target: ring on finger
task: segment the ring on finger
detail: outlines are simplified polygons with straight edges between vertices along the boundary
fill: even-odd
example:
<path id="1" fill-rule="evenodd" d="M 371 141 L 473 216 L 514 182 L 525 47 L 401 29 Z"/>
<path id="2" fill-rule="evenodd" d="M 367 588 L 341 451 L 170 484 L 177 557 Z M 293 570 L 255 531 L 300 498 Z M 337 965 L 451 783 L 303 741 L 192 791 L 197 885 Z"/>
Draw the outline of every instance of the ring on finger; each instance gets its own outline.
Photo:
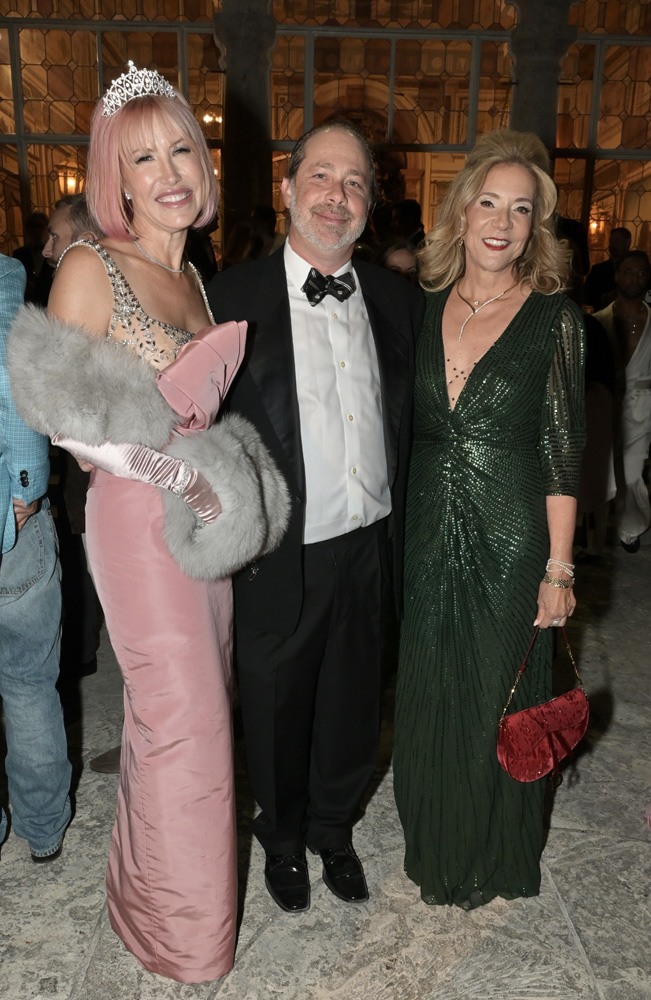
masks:
<path id="1" fill-rule="evenodd" d="M 552 620 L 551 619 L 550 625 L 553 626 L 560 626 L 561 622 L 561 618 L 557 618 Z"/>

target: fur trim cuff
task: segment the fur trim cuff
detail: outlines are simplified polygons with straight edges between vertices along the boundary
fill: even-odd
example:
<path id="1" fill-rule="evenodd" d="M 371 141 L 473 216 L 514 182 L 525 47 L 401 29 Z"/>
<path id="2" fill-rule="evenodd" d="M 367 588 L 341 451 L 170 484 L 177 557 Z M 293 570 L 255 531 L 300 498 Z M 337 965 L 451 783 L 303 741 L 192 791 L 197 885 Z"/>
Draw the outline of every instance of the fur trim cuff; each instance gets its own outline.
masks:
<path id="1" fill-rule="evenodd" d="M 289 520 L 290 502 L 287 487 L 254 427 L 239 415 L 226 415 L 220 422 L 205 431 L 185 437 L 177 437 L 166 451 L 169 455 L 186 460 L 205 476 L 219 498 L 222 512 L 212 524 L 202 523 L 181 499 L 164 490 L 165 539 L 173 558 L 187 575 L 198 580 L 228 576 L 277 547 L 285 532 Z"/>

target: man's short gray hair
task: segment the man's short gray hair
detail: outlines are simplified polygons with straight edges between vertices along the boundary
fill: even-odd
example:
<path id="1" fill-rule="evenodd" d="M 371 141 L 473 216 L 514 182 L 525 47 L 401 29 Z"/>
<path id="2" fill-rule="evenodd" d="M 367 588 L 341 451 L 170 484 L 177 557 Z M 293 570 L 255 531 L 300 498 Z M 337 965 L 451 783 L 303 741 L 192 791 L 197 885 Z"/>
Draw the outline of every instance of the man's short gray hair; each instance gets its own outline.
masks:
<path id="1" fill-rule="evenodd" d="M 79 194 L 69 195 L 56 202 L 55 207 L 57 209 L 66 207 L 70 208 L 69 216 L 71 227 L 72 242 L 75 242 L 83 233 L 90 232 L 97 240 L 104 235 L 90 215 L 85 194 L 80 192 Z"/>

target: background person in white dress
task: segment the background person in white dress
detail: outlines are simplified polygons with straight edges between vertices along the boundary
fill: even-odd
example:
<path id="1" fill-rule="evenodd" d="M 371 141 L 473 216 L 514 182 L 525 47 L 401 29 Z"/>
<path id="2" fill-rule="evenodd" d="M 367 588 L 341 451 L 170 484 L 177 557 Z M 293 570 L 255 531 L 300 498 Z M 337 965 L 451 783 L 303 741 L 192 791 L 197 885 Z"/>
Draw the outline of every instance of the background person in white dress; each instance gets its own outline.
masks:
<path id="1" fill-rule="evenodd" d="M 651 310 L 644 300 L 651 275 L 651 269 L 647 253 L 634 249 L 625 254 L 618 264 L 616 272 L 617 296 L 613 303 L 595 315 L 609 334 L 615 359 L 616 387 L 617 453 L 621 456 L 620 465 L 622 478 L 617 529 L 622 546 L 629 552 L 635 553 L 640 547 L 640 537 L 651 525 L 651 508 L 648 489 L 643 477 L 644 466 L 651 442 Z"/>

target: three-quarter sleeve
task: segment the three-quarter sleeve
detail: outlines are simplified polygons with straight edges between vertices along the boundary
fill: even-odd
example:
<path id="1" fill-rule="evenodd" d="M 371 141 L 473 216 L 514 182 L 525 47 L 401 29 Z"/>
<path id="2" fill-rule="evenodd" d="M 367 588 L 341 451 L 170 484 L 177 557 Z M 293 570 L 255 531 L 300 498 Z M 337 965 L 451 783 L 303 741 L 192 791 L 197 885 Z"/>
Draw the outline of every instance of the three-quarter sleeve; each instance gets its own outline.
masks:
<path id="1" fill-rule="evenodd" d="M 544 491 L 546 495 L 578 495 L 581 458 L 585 441 L 584 390 L 585 383 L 584 372 L 585 351 L 583 322 L 580 311 L 571 301 L 565 300 L 555 319 L 553 331 L 554 350 L 548 376 L 541 416 L 539 451 Z"/>

